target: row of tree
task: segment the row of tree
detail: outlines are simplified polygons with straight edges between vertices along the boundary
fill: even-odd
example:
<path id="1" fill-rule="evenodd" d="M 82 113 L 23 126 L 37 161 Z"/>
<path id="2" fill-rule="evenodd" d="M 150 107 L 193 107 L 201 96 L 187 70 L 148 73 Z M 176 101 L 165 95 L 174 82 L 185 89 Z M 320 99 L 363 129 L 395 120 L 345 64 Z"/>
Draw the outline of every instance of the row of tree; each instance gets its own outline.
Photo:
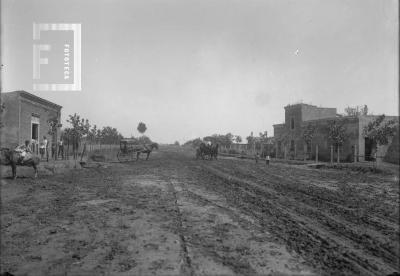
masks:
<path id="1" fill-rule="evenodd" d="M 73 145 L 73 148 L 78 147 L 80 142 L 84 139 L 90 143 L 113 144 L 117 144 L 123 137 L 121 133 L 115 128 L 110 126 L 106 126 L 101 129 L 97 128 L 97 125 L 91 125 L 88 119 L 82 118 L 76 113 L 73 115 L 69 115 L 67 122 L 71 125 L 68 127 L 63 129 L 61 133 L 61 138 L 67 143 Z"/>
<path id="2" fill-rule="evenodd" d="M 182 145 L 187 146 L 197 147 L 203 142 L 207 142 L 209 141 L 213 143 L 217 143 L 222 146 L 227 148 L 231 146 L 234 143 L 240 143 L 242 142 L 242 138 L 238 135 L 233 135 L 232 133 L 228 133 L 224 135 L 218 134 L 214 134 L 210 136 L 203 137 L 203 139 L 199 138 L 193 139 L 186 142 Z"/>
<path id="3" fill-rule="evenodd" d="M 230 148 L 233 143 L 242 143 L 242 138 L 238 135 L 233 135 L 232 133 L 228 133 L 224 135 L 219 134 L 215 134 L 210 136 L 203 137 L 203 139 L 199 138 L 201 137 L 191 140 L 184 143 L 184 146 L 188 146 L 197 147 L 203 142 L 209 142 L 216 143 L 225 148 Z M 259 132 L 259 136 L 253 136 L 253 132 L 248 136 L 246 137 L 247 143 L 251 148 L 255 147 L 256 148 L 261 148 L 263 144 L 267 144 L 271 141 L 271 137 L 268 137 L 267 131 Z"/>
<path id="4" fill-rule="evenodd" d="M 73 115 L 69 115 L 69 119 L 66 119 L 70 126 L 62 130 L 61 138 L 70 144 L 75 145 L 84 139 L 88 142 L 93 144 L 118 144 L 121 139 L 123 139 L 123 135 L 115 128 L 110 126 L 104 126 L 102 129 L 98 128 L 96 124 L 91 125 L 88 119 L 82 118 L 76 113 Z M 136 138 L 131 135 L 131 139 L 137 139 L 138 143 L 147 143 L 152 141 L 147 136 L 141 135 L 143 136 Z M 138 125 L 137 130 L 142 134 L 147 130 L 147 126 L 142 121 Z M 53 121 L 49 123 L 50 128 L 53 132 L 57 129 L 55 126 L 61 127 L 55 118 Z"/>
<path id="5" fill-rule="evenodd" d="M 115 127 L 105 126 L 100 129 L 96 124 L 91 124 L 88 119 L 83 118 L 79 115 L 75 113 L 75 114 L 69 116 L 67 120 L 69 127 L 64 128 L 61 132 L 61 138 L 67 146 L 68 150 L 71 144 L 74 156 L 76 155 L 81 144 L 84 144 L 83 152 L 86 148 L 86 144 L 92 145 L 95 144 L 118 144 L 124 137 Z M 131 139 L 136 139 L 138 144 L 143 144 L 152 143 L 149 137 L 143 135 L 148 128 L 144 122 L 139 122 L 137 129 L 142 136 L 136 138 L 131 135 Z M 49 120 L 49 134 L 57 133 L 56 129 L 62 126 L 56 119 Z"/>

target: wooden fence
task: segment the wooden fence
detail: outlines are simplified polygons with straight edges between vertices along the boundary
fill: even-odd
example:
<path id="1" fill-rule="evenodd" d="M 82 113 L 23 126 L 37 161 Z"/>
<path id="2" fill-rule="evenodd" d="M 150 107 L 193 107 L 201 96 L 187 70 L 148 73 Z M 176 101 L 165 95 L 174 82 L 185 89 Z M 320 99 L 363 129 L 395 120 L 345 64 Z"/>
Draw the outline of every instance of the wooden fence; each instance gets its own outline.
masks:
<path id="1" fill-rule="evenodd" d="M 105 152 L 117 151 L 121 145 L 117 144 L 97 144 L 83 143 L 78 146 L 78 148 L 74 148 L 71 144 L 63 145 L 61 148 L 58 144 L 57 146 L 53 144 L 48 147 L 48 150 L 42 158 L 49 160 L 50 159 L 58 160 L 77 159 L 82 157 L 87 156 L 91 153 L 96 151 Z M 34 152 L 39 154 L 38 150 L 35 147 Z"/>

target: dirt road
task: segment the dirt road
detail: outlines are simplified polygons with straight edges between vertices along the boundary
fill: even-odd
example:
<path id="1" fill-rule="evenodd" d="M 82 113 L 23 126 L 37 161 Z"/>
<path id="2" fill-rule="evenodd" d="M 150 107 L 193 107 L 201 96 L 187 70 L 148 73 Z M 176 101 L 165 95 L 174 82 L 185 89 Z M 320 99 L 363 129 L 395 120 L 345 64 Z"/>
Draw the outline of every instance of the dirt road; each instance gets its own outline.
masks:
<path id="1" fill-rule="evenodd" d="M 2 179 L 1 188 L 1 272 L 7 271 L 17 275 L 255 275 L 355 275 L 384 275 L 398 270 L 399 246 L 398 208 L 399 200 L 399 180 L 392 175 L 378 175 L 343 171 L 310 169 L 300 166 L 254 164 L 250 161 L 227 159 L 212 161 L 195 161 L 192 153 L 178 148 L 162 148 L 147 160 L 129 163 L 105 163 L 85 169 L 66 171 L 33 179 L 30 171 L 20 172 L 27 176 L 16 180 Z"/>

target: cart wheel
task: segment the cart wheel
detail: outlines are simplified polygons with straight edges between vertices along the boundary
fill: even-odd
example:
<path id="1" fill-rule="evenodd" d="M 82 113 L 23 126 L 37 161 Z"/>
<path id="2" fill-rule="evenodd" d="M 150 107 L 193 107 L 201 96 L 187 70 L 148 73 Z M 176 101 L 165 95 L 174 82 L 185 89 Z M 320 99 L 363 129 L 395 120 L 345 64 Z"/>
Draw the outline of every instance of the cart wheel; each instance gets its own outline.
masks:
<path id="1" fill-rule="evenodd" d="M 124 153 L 120 150 L 117 154 L 117 159 L 121 162 L 126 162 L 130 160 L 128 159 L 130 159 L 128 155 Z"/>

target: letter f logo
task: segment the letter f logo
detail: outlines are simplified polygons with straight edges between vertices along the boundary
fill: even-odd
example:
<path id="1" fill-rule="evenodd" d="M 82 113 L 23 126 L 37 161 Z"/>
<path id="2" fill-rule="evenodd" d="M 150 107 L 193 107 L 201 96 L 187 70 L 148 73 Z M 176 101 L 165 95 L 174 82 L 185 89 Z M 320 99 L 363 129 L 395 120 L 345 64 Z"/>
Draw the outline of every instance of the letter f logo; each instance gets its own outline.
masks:
<path id="1" fill-rule="evenodd" d="M 48 59 L 46 58 L 41 58 L 41 54 L 40 56 L 41 51 L 49 51 L 51 50 L 51 46 L 47 44 L 33 44 L 33 78 L 36 79 L 40 79 L 40 65 L 44 64 L 48 64 Z M 40 38 L 40 29 L 39 24 L 34 23 L 33 26 L 33 40 L 39 40 Z"/>

